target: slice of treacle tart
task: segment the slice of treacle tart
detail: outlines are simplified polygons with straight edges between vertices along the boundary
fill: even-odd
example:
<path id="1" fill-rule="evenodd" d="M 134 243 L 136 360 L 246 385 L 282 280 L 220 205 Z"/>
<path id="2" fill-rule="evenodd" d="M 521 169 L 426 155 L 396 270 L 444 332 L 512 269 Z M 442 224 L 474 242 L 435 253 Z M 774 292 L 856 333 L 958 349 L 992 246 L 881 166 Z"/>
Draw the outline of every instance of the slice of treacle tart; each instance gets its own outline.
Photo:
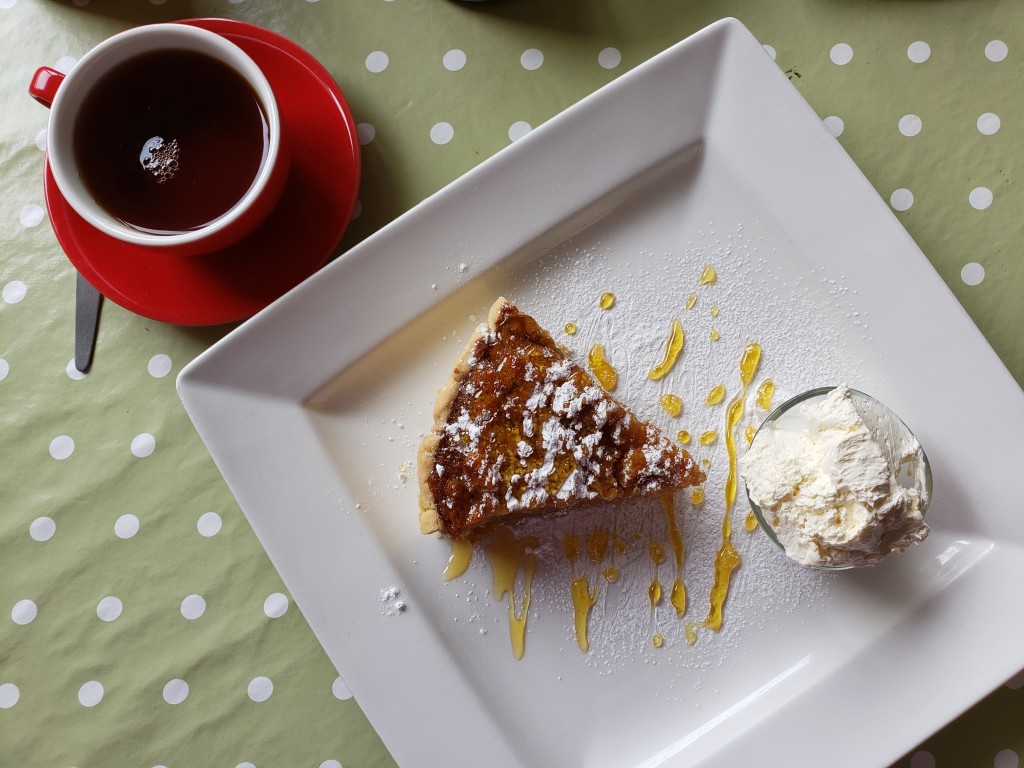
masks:
<path id="1" fill-rule="evenodd" d="M 437 397 L 433 430 L 424 440 L 419 450 L 420 522 L 422 533 L 442 532 L 455 539 L 475 538 L 488 524 L 507 516 L 541 515 L 595 501 L 616 501 L 629 497 L 669 492 L 700 483 L 706 479 L 689 454 L 606 392 L 533 319 L 500 297 L 490 309 L 488 321 L 476 329 Z"/>

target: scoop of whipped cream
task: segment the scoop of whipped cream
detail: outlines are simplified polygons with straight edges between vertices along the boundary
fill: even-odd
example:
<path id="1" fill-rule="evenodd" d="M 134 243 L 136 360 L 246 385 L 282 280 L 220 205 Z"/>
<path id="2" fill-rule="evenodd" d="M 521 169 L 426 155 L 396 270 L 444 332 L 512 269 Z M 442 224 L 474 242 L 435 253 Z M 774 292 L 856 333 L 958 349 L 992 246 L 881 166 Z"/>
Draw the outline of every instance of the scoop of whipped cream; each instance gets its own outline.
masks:
<path id="1" fill-rule="evenodd" d="M 789 557 L 803 566 L 861 566 L 875 564 L 891 552 L 903 550 L 926 537 L 929 529 L 923 518 L 928 499 L 922 497 L 924 464 L 922 446 L 903 424 L 886 407 L 866 396 L 856 396 L 847 386 L 837 387 L 822 398 L 801 403 L 761 429 L 741 462 L 741 472 L 751 499 L 759 506 L 767 522 L 771 523 L 777 538 Z M 898 481 L 901 474 L 918 479 L 911 488 L 902 486 Z"/>

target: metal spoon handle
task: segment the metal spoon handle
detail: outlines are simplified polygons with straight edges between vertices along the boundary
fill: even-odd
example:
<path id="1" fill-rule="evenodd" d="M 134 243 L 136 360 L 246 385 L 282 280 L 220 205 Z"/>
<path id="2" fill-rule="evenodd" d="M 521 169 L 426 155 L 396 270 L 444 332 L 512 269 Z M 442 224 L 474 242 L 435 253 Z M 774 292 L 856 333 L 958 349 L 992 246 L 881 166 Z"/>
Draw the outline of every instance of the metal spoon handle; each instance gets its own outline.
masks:
<path id="1" fill-rule="evenodd" d="M 77 272 L 76 289 L 75 320 L 75 353 L 74 362 L 76 369 L 83 373 L 87 372 L 91 366 L 102 299 L 101 295 L 81 274 Z"/>

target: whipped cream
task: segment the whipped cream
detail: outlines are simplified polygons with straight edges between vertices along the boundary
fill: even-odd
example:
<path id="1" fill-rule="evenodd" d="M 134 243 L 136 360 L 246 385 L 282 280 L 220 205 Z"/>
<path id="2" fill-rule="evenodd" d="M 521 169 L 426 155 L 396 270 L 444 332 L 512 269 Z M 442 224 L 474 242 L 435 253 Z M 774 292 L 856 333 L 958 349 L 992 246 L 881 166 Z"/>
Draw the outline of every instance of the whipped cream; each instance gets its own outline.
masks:
<path id="1" fill-rule="evenodd" d="M 741 473 L 751 499 L 759 506 L 787 555 L 802 566 L 850 567 L 875 564 L 892 551 L 902 551 L 929 534 L 923 515 L 928 502 L 924 480 L 925 464 L 921 445 L 900 420 L 880 403 L 840 385 L 822 398 L 805 401 L 762 428 L 741 462 Z"/>

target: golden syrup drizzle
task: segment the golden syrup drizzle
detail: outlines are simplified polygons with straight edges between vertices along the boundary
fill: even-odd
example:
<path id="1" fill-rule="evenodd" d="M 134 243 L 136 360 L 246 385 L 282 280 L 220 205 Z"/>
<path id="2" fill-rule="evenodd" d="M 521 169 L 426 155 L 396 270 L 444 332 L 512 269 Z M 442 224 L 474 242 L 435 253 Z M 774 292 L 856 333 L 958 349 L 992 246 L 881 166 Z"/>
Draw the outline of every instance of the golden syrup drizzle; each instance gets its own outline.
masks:
<path id="1" fill-rule="evenodd" d="M 575 535 L 567 535 L 563 541 L 563 551 L 570 563 L 574 565 L 578 557 L 580 545 L 579 540 Z"/>
<path id="2" fill-rule="evenodd" d="M 686 430 L 680 430 L 677 434 L 677 439 L 681 444 L 685 445 L 690 443 L 691 439 L 690 433 Z"/>
<path id="3" fill-rule="evenodd" d="M 704 269 L 699 279 L 699 285 L 714 285 L 717 281 L 717 276 L 714 266 L 709 264 Z"/>
<path id="4" fill-rule="evenodd" d="M 686 300 L 685 305 L 685 309 L 688 311 L 693 309 L 697 302 L 698 296 L 696 292 L 689 294 Z"/>
<path id="5" fill-rule="evenodd" d="M 616 299 L 615 295 L 610 292 L 604 292 L 599 299 L 599 305 L 602 310 L 609 310 L 615 305 Z"/>
<path id="6" fill-rule="evenodd" d="M 654 634 L 652 638 L 652 643 L 655 648 L 661 648 L 664 642 L 664 638 L 660 632 Z"/>
<path id="7" fill-rule="evenodd" d="M 770 379 L 765 379 L 760 385 L 757 390 L 756 399 L 758 406 L 765 410 L 770 410 L 775 388 L 774 382 Z"/>
<path id="8" fill-rule="evenodd" d="M 677 576 L 683 566 L 685 553 L 682 534 L 678 524 L 674 502 L 674 498 L 669 492 L 662 495 L 663 508 L 665 512 L 668 529 L 669 540 L 673 553 Z"/>
<path id="9" fill-rule="evenodd" d="M 591 348 L 588 358 L 591 370 L 599 382 L 608 392 L 616 389 L 618 378 L 616 370 L 606 359 L 603 344 L 595 343 Z"/>
<path id="10" fill-rule="evenodd" d="M 662 360 L 649 370 L 647 379 L 658 380 L 666 376 L 675 364 L 685 344 L 685 334 L 681 323 L 678 318 L 673 320 L 665 346 Z"/>
<path id="11" fill-rule="evenodd" d="M 710 460 L 706 458 L 702 458 L 700 461 L 700 465 L 704 468 L 706 469 L 711 466 L 710 465 Z"/>
<path id="12" fill-rule="evenodd" d="M 747 515 L 744 521 L 744 526 L 746 531 L 751 533 L 755 531 L 758 527 L 758 521 L 752 510 Z"/>
<path id="13" fill-rule="evenodd" d="M 743 414 L 743 408 L 748 387 L 754 376 L 760 359 L 761 347 L 756 343 L 750 343 L 745 347 L 739 362 L 741 389 L 730 401 L 726 409 L 725 430 L 725 439 L 729 463 L 725 487 L 725 511 L 722 524 L 722 544 L 716 554 L 708 615 L 703 622 L 687 624 L 686 641 L 691 644 L 696 641 L 696 627 L 705 627 L 717 632 L 721 629 L 724 605 L 728 595 L 732 573 L 741 564 L 741 559 L 732 542 L 731 512 L 734 505 L 737 487 L 737 463 L 735 443 L 735 429 Z"/>
<path id="14" fill-rule="evenodd" d="M 685 614 L 687 606 L 687 595 L 685 585 L 681 578 L 676 578 L 673 583 L 670 596 L 670 601 L 675 609 L 678 618 L 682 618 Z"/>
<path id="15" fill-rule="evenodd" d="M 613 541 L 613 549 L 615 553 L 620 555 L 625 554 L 628 550 L 628 541 L 623 537 L 615 533 Z"/>
<path id="16" fill-rule="evenodd" d="M 702 432 L 698 439 L 700 444 L 706 446 L 713 444 L 718 439 L 718 431 L 713 430 Z"/>
<path id="17" fill-rule="evenodd" d="M 662 587 L 656 575 L 650 584 L 648 592 L 650 601 L 652 608 L 656 606 L 661 602 L 662 594 Z"/>
<path id="18" fill-rule="evenodd" d="M 668 393 L 660 395 L 659 403 L 668 414 L 673 417 L 677 417 L 682 413 L 683 407 L 681 398 L 674 394 Z"/>
<path id="19" fill-rule="evenodd" d="M 692 490 L 690 499 L 692 504 L 698 505 L 704 502 L 705 496 L 705 490 L 701 487 L 697 487 Z"/>
<path id="20" fill-rule="evenodd" d="M 709 337 L 712 342 L 717 342 L 720 338 L 720 332 L 716 329 L 712 328 L 709 334 Z"/>
<path id="21" fill-rule="evenodd" d="M 591 590 L 588 578 L 585 576 L 573 577 L 572 584 L 572 597 L 574 608 L 574 621 L 576 637 L 578 646 L 583 653 L 587 652 L 589 648 L 589 643 L 587 631 L 589 615 L 598 598 L 598 589 Z"/>
<path id="22" fill-rule="evenodd" d="M 748 425 L 745 429 L 744 436 L 748 446 L 752 444 L 754 438 L 757 430 L 753 425 Z"/>
<path id="23" fill-rule="evenodd" d="M 665 552 L 663 547 L 659 542 L 651 541 L 648 546 L 648 550 L 651 561 L 657 567 L 663 564 L 665 559 Z"/>
<path id="24" fill-rule="evenodd" d="M 712 318 L 717 318 L 720 313 L 719 307 L 717 305 L 713 305 L 710 310 L 710 314 Z"/>
<path id="25" fill-rule="evenodd" d="M 575 335 L 577 332 L 577 327 L 574 323 L 570 322 L 564 326 L 564 332 L 568 335 Z"/>
<path id="26" fill-rule="evenodd" d="M 601 572 L 606 581 L 610 583 L 616 583 L 620 576 L 619 568 L 613 565 L 609 565 Z"/>
<path id="27" fill-rule="evenodd" d="M 588 536 L 587 543 L 587 554 L 591 561 L 595 563 L 599 563 L 603 560 L 608 549 L 609 541 L 609 536 L 606 532 L 599 530 L 595 530 Z"/>
<path id="28" fill-rule="evenodd" d="M 470 563 L 473 554 L 472 545 L 469 541 L 455 539 L 450 541 L 452 549 L 451 554 L 446 567 L 442 574 L 442 580 L 447 582 L 459 577 L 465 573 Z"/>
<path id="29" fill-rule="evenodd" d="M 539 547 L 539 540 L 534 537 L 519 539 L 508 529 L 498 528 L 487 542 L 486 551 L 490 561 L 492 572 L 492 591 L 495 598 L 501 600 L 508 596 L 508 615 L 510 639 L 514 658 L 518 660 L 523 657 L 525 650 L 525 636 L 532 591 L 532 582 L 536 566 L 536 554 L 527 550 Z M 523 593 L 520 610 L 516 611 L 515 584 L 520 570 L 523 571 Z"/>
<path id="30" fill-rule="evenodd" d="M 708 393 L 706 400 L 706 405 L 715 405 L 720 404 L 724 400 L 726 392 L 725 386 L 722 384 L 717 384 Z"/>

